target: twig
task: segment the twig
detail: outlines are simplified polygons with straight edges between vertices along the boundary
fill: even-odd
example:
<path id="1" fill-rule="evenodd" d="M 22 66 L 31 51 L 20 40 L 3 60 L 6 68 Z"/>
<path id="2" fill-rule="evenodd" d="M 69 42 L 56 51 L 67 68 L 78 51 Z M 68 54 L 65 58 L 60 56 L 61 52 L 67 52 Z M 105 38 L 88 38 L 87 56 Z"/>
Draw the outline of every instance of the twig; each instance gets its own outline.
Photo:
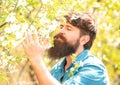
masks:
<path id="1" fill-rule="evenodd" d="M 4 22 L 4 23 L 0 25 L 0 28 L 6 25 L 7 23 L 8 22 Z"/>
<path id="2" fill-rule="evenodd" d="M 13 10 L 13 13 L 15 11 L 18 3 L 18 0 L 17 1 Z"/>
<path id="3" fill-rule="evenodd" d="M 16 85 L 20 85 L 20 82 L 22 74 L 29 61 L 28 58 L 24 65 L 22 69 L 19 74 L 18 79 L 18 84 Z"/>
<path id="4" fill-rule="evenodd" d="M 0 25 L 0 28 L 6 25 L 7 23 L 8 22 L 4 22 L 4 23 Z M 18 0 L 17 1 L 13 10 L 13 12 L 14 12 L 17 6 L 18 2 Z"/>
<path id="5" fill-rule="evenodd" d="M 33 19 L 29 26 L 30 27 L 33 23 L 35 19 L 40 11 L 42 7 L 43 3 L 42 5 L 42 2 L 34 18 L 34 20 Z"/>
<path id="6" fill-rule="evenodd" d="M 35 77 L 34 73 L 30 72 L 33 71 L 32 65 L 29 65 L 29 75 L 31 79 L 31 80 L 33 83 L 33 85 L 37 85 L 36 77 Z"/>

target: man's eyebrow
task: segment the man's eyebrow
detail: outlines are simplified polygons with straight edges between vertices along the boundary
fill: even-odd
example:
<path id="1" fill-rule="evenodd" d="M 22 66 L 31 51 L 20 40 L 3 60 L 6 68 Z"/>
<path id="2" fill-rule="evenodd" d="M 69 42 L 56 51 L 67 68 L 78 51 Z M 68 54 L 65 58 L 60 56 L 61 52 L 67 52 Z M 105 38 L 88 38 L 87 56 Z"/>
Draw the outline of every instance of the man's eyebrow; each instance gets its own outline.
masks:
<path id="1" fill-rule="evenodd" d="M 68 24 L 65 25 L 68 27 L 72 27 L 72 25 Z"/>
<path id="2" fill-rule="evenodd" d="M 60 26 L 63 26 L 63 24 L 60 24 Z"/>
<path id="3" fill-rule="evenodd" d="M 64 26 L 64 25 L 68 27 L 73 27 L 71 25 L 67 24 L 60 24 L 60 26 Z"/>

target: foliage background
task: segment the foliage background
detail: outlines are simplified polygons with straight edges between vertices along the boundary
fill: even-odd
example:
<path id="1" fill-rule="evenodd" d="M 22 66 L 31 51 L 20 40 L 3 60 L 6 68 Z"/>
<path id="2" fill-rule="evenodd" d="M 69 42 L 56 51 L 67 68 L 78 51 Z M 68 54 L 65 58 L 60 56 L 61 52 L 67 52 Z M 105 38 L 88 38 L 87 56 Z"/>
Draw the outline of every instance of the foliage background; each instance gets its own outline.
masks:
<path id="1" fill-rule="evenodd" d="M 92 48 L 91 51 L 93 53 L 102 60 L 105 64 L 107 68 L 109 74 L 110 82 L 111 80 L 111 85 L 120 85 L 120 0 L 0 0 L 0 85 L 38 85 L 36 78 L 34 75 L 34 73 L 30 64 L 24 55 L 20 45 L 21 41 L 24 37 L 25 33 L 28 29 L 32 30 L 33 28 L 37 29 L 41 38 L 42 39 L 49 38 L 52 44 L 52 39 L 51 37 L 59 30 L 55 29 L 58 28 L 60 22 L 59 22 L 63 15 L 74 11 L 80 12 L 85 11 L 92 13 L 96 21 L 98 32 L 97 38 L 95 41 L 95 43 Z M 47 57 L 43 57 L 46 64 L 49 64 L 47 69 L 50 69 L 52 65 L 53 66 L 56 61 L 54 62 L 50 62 L 50 61 Z M 16 49 L 17 46 L 17 51 Z"/>

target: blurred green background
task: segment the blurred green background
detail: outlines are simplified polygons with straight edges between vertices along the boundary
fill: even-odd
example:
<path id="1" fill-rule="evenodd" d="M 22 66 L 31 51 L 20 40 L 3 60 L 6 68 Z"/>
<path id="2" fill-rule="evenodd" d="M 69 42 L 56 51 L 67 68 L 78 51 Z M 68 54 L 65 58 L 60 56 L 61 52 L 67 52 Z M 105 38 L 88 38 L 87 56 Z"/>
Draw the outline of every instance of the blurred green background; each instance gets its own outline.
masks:
<path id="1" fill-rule="evenodd" d="M 97 26 L 98 32 L 97 37 L 91 51 L 93 53 L 99 58 L 103 61 L 108 71 L 111 84 L 112 85 L 120 85 L 120 0 L 0 0 L 0 85 L 38 85 L 37 80 L 30 64 L 24 55 L 20 44 L 27 30 L 37 29 L 41 38 L 42 39 L 49 38 L 49 39 L 52 44 L 52 39 L 51 37 L 58 31 L 58 27 L 60 22 L 60 20 L 63 16 L 65 14 L 76 11 L 77 12 L 83 12 L 81 11 L 87 12 L 85 11 L 92 13 L 95 19 Z M 44 60 L 47 65 L 49 70 L 50 70 L 57 60 L 56 61 L 52 61 L 48 58 L 44 56 Z"/>

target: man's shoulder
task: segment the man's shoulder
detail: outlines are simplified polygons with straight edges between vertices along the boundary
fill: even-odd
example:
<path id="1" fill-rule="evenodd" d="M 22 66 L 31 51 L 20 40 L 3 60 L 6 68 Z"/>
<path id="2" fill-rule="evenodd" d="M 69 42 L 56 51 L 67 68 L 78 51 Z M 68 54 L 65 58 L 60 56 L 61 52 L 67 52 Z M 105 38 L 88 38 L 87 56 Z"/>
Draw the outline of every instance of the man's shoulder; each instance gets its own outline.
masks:
<path id="1" fill-rule="evenodd" d="M 93 78 L 94 79 L 95 78 L 95 80 L 97 76 L 101 77 L 104 75 L 104 77 L 107 77 L 107 73 L 108 75 L 107 70 L 104 64 L 101 59 L 100 59 L 92 54 L 88 54 L 87 56 L 89 57 L 85 57 L 87 58 L 83 60 L 83 66 L 80 70 L 79 68 L 80 72 L 85 72 L 85 75 L 88 76 L 90 77 L 88 78 Z M 86 74 L 86 72 L 87 72 L 87 73 Z M 95 76 L 95 75 L 96 75 L 96 76 Z"/>
<path id="2" fill-rule="evenodd" d="M 83 67 L 80 68 L 78 74 L 81 75 L 81 78 L 85 79 L 86 82 L 90 80 L 90 81 L 96 83 L 94 82 L 98 83 L 97 82 L 104 84 L 103 83 L 106 85 L 108 85 L 104 83 L 109 83 L 109 80 L 107 71 L 105 66 L 101 60 L 93 55 L 88 55 L 88 56 L 83 62 Z"/>
<path id="3" fill-rule="evenodd" d="M 83 61 L 85 65 L 90 65 L 99 67 L 105 69 L 105 66 L 101 59 L 100 59 L 97 57 L 91 54 L 86 55 L 89 56 Z"/>
<path id="4" fill-rule="evenodd" d="M 63 70 L 64 65 L 65 61 L 65 58 L 63 58 L 52 67 L 51 72 L 58 71 L 59 70 Z"/>

